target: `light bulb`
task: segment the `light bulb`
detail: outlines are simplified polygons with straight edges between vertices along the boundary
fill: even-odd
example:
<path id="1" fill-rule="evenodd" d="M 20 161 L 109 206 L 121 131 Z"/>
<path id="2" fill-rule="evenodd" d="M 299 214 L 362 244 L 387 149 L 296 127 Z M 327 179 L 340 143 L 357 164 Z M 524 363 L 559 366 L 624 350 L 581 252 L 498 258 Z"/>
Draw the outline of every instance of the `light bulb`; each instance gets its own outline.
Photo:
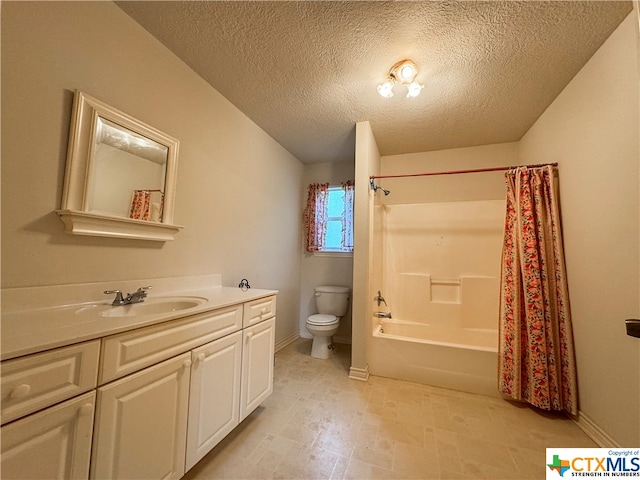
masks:
<path id="1" fill-rule="evenodd" d="M 390 98 L 394 95 L 392 90 L 393 88 L 393 82 L 389 80 L 388 80 L 383 83 L 379 85 L 378 84 L 377 90 L 380 95 L 386 98 Z"/>
<path id="2" fill-rule="evenodd" d="M 413 66 L 409 64 L 403 66 L 400 70 L 400 74 L 402 81 L 407 82 L 408 82 L 414 79 L 415 73 Z"/>
<path id="3" fill-rule="evenodd" d="M 419 84 L 419 83 L 415 81 L 413 82 L 407 86 L 408 90 L 407 94 L 407 98 L 410 98 L 418 96 L 424 86 L 423 84 Z"/>

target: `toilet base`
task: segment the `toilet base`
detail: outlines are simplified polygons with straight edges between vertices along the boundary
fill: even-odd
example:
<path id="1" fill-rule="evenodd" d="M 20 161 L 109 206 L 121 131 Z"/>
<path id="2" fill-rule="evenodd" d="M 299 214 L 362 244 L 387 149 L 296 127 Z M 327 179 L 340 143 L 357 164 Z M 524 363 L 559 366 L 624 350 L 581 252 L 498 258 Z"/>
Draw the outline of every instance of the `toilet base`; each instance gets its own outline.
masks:
<path id="1" fill-rule="evenodd" d="M 316 335 L 313 339 L 312 346 L 311 355 L 313 358 L 324 359 L 328 359 L 332 353 L 331 342 L 332 336 L 320 336 Z"/>

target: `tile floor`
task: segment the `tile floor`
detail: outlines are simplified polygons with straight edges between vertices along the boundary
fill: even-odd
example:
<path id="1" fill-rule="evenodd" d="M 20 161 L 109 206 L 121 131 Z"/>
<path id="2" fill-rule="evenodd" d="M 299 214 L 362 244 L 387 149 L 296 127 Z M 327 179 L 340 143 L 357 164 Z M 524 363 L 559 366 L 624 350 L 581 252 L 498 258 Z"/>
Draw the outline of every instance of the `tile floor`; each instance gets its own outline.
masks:
<path id="1" fill-rule="evenodd" d="M 364 382 L 349 379 L 350 349 L 348 345 L 338 345 L 331 360 L 318 360 L 310 357 L 311 340 L 301 339 L 277 352 L 273 395 L 183 477 L 190 480 L 222 479 L 540 479 L 545 477 L 545 447 L 597 447 L 571 420 L 502 400 L 374 376 Z"/>

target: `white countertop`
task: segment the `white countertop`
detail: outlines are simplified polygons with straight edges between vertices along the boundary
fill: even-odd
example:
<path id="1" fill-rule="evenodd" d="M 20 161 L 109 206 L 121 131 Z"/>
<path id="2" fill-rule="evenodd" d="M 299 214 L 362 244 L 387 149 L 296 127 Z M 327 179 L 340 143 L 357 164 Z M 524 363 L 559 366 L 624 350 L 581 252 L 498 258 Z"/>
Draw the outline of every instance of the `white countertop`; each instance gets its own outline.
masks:
<path id="1" fill-rule="evenodd" d="M 136 305 L 129 307 L 110 307 L 111 298 L 78 302 L 78 290 L 90 287 L 95 299 L 95 291 L 102 289 L 118 288 L 117 283 L 128 285 L 132 282 L 113 282 L 71 286 L 53 287 L 59 300 L 52 303 L 50 292 L 46 291 L 46 287 L 36 287 L 29 293 L 25 289 L 3 290 L 3 309 L 1 321 L 1 346 L 0 359 L 3 360 L 97 338 L 229 306 L 277 294 L 277 290 L 251 289 L 244 291 L 239 288 L 216 285 L 220 276 L 202 276 L 208 282 L 186 281 L 171 282 L 166 279 L 155 279 L 162 286 L 157 290 L 149 290 L 148 299 L 171 297 L 197 297 L 202 303 L 188 309 L 158 314 L 106 317 L 96 313 L 122 308 L 135 309 Z M 153 280 L 135 280 L 138 286 L 155 285 Z M 30 294 L 39 295 L 37 299 L 27 302 Z M 8 296 L 10 301 L 7 307 L 5 300 Z M 41 299 L 48 296 L 47 300 Z"/>

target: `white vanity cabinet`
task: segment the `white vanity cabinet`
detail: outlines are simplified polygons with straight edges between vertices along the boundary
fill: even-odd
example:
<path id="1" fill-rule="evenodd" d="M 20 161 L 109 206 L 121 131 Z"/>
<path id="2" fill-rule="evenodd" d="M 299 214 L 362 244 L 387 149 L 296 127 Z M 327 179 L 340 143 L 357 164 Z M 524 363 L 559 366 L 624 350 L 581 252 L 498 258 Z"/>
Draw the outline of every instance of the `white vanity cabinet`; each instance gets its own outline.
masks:
<path id="1" fill-rule="evenodd" d="M 40 479 L 179 479 L 271 394 L 273 387 L 276 291 L 265 291 L 239 295 L 237 290 L 224 288 L 220 299 L 209 304 L 213 307 L 179 318 L 154 322 L 138 328 L 120 328 L 112 334 L 99 333 L 81 343 L 71 341 L 65 346 L 8 359 L 2 362 L 2 477 Z"/>
<path id="2" fill-rule="evenodd" d="M 275 310 L 275 295 L 268 298 L 231 306 L 103 338 L 101 371 L 98 391 L 91 474 L 92 479 L 177 479 L 192 467 L 228 434 L 273 391 L 273 378 Z M 254 302 L 268 303 L 255 311 Z"/>

